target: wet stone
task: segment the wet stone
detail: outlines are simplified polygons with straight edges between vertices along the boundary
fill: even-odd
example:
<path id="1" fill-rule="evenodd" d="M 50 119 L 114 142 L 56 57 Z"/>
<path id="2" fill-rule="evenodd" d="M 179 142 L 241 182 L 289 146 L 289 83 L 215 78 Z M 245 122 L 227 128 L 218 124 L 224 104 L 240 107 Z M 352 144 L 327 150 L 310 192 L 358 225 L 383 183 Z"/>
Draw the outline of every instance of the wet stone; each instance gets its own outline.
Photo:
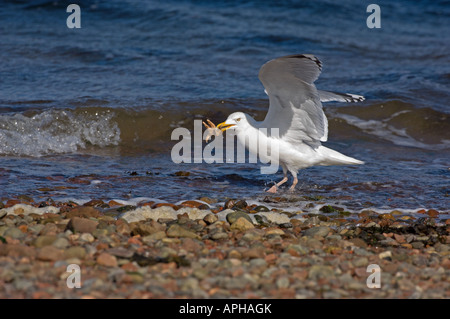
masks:
<path id="1" fill-rule="evenodd" d="M 270 211 L 269 208 L 265 207 L 267 206 L 258 205 L 260 206 L 256 206 L 256 207 L 252 209 L 255 210 L 257 212 L 268 212 Z"/>
<path id="2" fill-rule="evenodd" d="M 234 200 L 231 199 L 227 200 L 224 204 L 224 208 L 226 209 L 230 209 L 234 206 L 235 202 Z"/>
<path id="3" fill-rule="evenodd" d="M 320 208 L 320 211 L 326 214 L 335 212 L 339 212 L 344 211 L 344 209 L 340 207 L 329 205 L 327 205 Z"/>
<path id="4" fill-rule="evenodd" d="M 209 225 L 215 223 L 218 219 L 218 217 L 216 215 L 212 214 L 207 214 L 203 219 L 204 222 L 205 220 L 205 223 Z"/>
<path id="5" fill-rule="evenodd" d="M 239 217 L 231 226 L 231 230 L 244 231 L 251 229 L 255 228 L 254 227 L 253 223 L 249 221 L 245 218 L 243 217 Z"/>
<path id="6" fill-rule="evenodd" d="M 263 226 L 267 226 L 271 224 L 270 223 L 266 216 L 262 215 L 255 214 L 254 217 L 257 223 Z"/>
<path id="7" fill-rule="evenodd" d="M 235 203 L 232 208 L 233 209 L 244 209 L 248 206 L 247 202 L 243 200 L 240 200 L 236 202 Z"/>
<path id="8" fill-rule="evenodd" d="M 325 226 L 321 226 L 317 227 L 314 227 L 306 230 L 305 232 L 305 236 L 311 236 L 309 237 L 317 236 L 324 237 L 328 235 L 328 234 L 331 230 L 329 227 Z"/>
<path id="9" fill-rule="evenodd" d="M 228 222 L 228 223 L 232 224 L 238 220 L 239 218 L 243 218 L 252 223 L 252 220 L 250 216 L 246 213 L 242 211 L 235 211 L 237 212 L 233 212 L 226 215 L 226 219 Z"/>

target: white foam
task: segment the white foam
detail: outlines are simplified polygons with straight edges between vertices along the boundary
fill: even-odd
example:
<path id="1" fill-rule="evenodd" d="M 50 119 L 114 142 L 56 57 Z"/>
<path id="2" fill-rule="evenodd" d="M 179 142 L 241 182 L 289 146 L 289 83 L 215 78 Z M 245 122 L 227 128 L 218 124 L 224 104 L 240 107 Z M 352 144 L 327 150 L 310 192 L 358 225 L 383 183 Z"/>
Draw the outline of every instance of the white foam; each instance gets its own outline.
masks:
<path id="1" fill-rule="evenodd" d="M 132 198 L 127 200 L 115 199 L 111 199 L 114 201 L 120 204 L 125 205 L 137 206 L 139 204 L 147 202 L 151 202 L 151 201 L 155 202 L 155 204 L 161 203 L 165 203 L 165 201 L 156 198 L 146 197 L 135 197 L 137 198 Z"/>
<path id="2" fill-rule="evenodd" d="M 29 117 L 19 113 L 13 114 L 2 114 L 0 117 L 0 154 L 8 155 L 31 156 L 37 157 L 50 154 L 67 153 L 74 152 L 85 147 L 90 144 L 102 147 L 110 145 L 117 145 L 120 141 L 120 130 L 116 122 L 112 120 L 114 113 L 107 110 L 93 114 L 87 112 L 77 113 L 67 110 L 47 110 Z"/>

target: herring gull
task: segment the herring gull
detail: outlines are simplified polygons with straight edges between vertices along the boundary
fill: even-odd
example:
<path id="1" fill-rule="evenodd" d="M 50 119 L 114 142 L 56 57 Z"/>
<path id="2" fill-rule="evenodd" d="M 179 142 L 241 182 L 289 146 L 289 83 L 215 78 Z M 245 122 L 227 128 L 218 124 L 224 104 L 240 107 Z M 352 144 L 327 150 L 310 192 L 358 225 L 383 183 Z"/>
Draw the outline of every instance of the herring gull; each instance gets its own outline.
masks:
<path id="1" fill-rule="evenodd" d="M 229 115 L 226 121 L 215 126 L 209 119 L 208 124 L 204 123 L 207 129 L 222 133 L 228 130 L 234 130 L 239 142 L 244 144 L 249 151 L 261 156 L 262 152 L 258 145 L 276 145 L 277 151 L 271 152 L 268 158 L 281 166 L 285 177 L 267 191 L 275 193 L 279 187 L 288 180 L 288 171 L 294 176 L 290 191 L 294 190 L 298 181 L 297 174 L 298 170 L 313 166 L 345 165 L 364 164 L 364 162 L 342 154 L 322 145 L 321 142 L 326 142 L 328 137 L 328 122 L 322 108 L 322 102 L 334 101 L 345 102 L 356 102 L 365 100 L 363 96 L 345 93 L 339 93 L 317 90 L 314 84 L 321 72 L 322 64 L 315 56 L 308 54 L 298 54 L 277 58 L 264 64 L 259 71 L 259 78 L 263 85 L 270 101 L 269 109 L 263 121 L 257 121 L 247 114 L 240 112 L 236 112 Z M 272 133 L 277 129 L 276 134 Z"/>

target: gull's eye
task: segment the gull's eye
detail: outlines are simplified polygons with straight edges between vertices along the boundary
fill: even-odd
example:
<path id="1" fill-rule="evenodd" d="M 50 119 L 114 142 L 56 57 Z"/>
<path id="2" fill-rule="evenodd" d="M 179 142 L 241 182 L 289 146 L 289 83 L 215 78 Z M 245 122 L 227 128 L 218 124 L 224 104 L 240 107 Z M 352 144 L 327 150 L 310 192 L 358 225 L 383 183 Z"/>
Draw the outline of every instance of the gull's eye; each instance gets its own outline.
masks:
<path id="1" fill-rule="evenodd" d="M 236 119 L 236 121 L 238 122 L 242 119 L 240 118 Z"/>

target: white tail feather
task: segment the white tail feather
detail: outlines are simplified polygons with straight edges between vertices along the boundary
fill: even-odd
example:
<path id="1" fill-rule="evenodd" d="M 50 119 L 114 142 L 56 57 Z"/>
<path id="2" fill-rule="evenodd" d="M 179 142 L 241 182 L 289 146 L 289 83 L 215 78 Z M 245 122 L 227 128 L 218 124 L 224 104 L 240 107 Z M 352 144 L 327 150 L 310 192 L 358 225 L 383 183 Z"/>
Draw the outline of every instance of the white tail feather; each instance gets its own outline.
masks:
<path id="1" fill-rule="evenodd" d="M 364 164 L 364 162 L 348 156 L 342 154 L 338 152 L 323 146 L 318 146 L 320 147 L 316 150 L 323 156 L 323 159 L 319 165 L 353 165 Z"/>

